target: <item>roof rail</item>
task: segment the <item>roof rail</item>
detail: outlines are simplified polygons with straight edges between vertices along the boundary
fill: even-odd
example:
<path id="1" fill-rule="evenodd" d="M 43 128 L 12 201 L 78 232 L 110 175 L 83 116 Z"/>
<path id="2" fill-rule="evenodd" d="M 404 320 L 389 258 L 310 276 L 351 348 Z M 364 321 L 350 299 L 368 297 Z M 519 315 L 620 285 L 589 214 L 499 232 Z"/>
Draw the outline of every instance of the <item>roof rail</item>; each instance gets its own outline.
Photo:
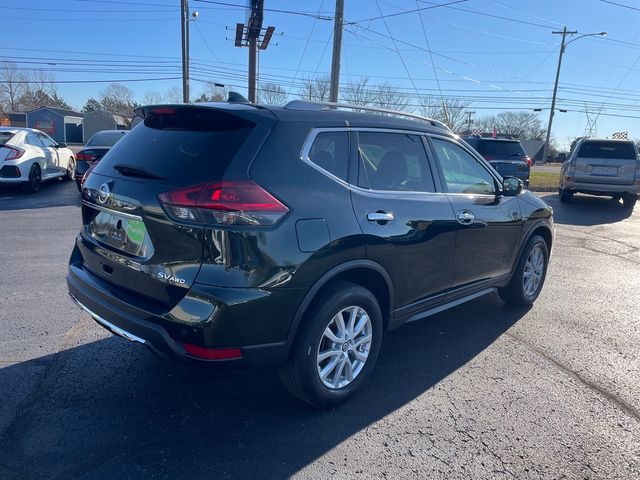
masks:
<path id="1" fill-rule="evenodd" d="M 435 127 L 441 128 L 451 132 L 451 130 L 445 123 L 433 119 L 416 114 L 369 106 L 331 102 L 324 102 L 301 100 L 294 100 L 287 103 L 284 107 L 285 109 L 294 110 L 318 111 L 336 109 L 343 109 L 375 112 L 406 117 L 426 122 Z"/>

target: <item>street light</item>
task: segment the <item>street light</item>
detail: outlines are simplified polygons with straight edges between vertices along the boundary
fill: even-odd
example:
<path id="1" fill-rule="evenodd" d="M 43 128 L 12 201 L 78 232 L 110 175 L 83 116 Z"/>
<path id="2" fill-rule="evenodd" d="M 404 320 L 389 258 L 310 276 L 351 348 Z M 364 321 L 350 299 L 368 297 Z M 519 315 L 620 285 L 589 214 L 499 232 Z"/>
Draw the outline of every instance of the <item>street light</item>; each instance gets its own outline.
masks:
<path id="1" fill-rule="evenodd" d="M 546 161 L 547 153 L 549 146 L 553 117 L 555 112 L 555 106 L 560 72 L 563 55 L 567 45 L 581 38 L 593 36 L 598 36 L 607 37 L 607 32 L 602 32 L 583 34 L 576 37 L 567 42 L 565 41 L 567 35 L 574 35 L 578 33 L 577 31 L 568 31 L 566 25 L 562 31 L 552 31 L 553 34 L 562 34 L 562 39 L 554 87 L 551 107 L 549 117 L 545 145 L 544 143 L 543 161 Z"/>

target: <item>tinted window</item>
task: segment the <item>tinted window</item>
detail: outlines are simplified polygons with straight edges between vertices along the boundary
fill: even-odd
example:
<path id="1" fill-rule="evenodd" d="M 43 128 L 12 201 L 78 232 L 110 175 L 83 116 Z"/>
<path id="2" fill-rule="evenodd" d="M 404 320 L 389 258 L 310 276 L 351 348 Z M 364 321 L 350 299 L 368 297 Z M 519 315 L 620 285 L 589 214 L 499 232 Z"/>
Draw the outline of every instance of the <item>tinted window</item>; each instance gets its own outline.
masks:
<path id="1" fill-rule="evenodd" d="M 217 110 L 183 109 L 171 114 L 151 115 L 118 142 L 97 165 L 94 172 L 110 176 L 119 175 L 113 168 L 117 163 L 135 167 L 165 178 L 169 184 L 180 186 L 221 179 L 230 163 L 252 130 L 254 124 L 236 116 Z"/>
<path id="2" fill-rule="evenodd" d="M 99 132 L 92 136 L 90 140 L 87 142 L 86 146 L 113 146 L 125 135 L 124 131 L 122 132 Z"/>
<path id="3" fill-rule="evenodd" d="M 46 135 L 42 134 L 37 134 L 38 138 L 41 140 L 42 144 L 46 147 L 52 147 L 57 144 L 56 143 L 56 142 Z"/>
<path id="4" fill-rule="evenodd" d="M 432 141 L 436 155 L 442 169 L 447 187 L 448 192 L 455 193 L 495 194 L 496 186 L 494 178 L 480 162 L 464 149 L 456 144 L 445 140 L 434 138 Z"/>
<path id="5" fill-rule="evenodd" d="M 358 132 L 358 148 L 360 164 L 359 185 L 364 188 L 369 188 L 375 190 L 435 192 L 433 177 L 430 170 L 422 141 L 420 136 L 398 133 Z"/>
<path id="6" fill-rule="evenodd" d="M 0 145 L 3 145 L 13 138 L 14 134 L 15 135 L 13 132 L 8 132 L 4 131 L 6 132 L 0 132 Z"/>
<path id="7" fill-rule="evenodd" d="M 475 149 L 482 155 L 507 157 L 511 156 L 515 157 L 520 156 L 525 156 L 525 153 L 520 143 L 516 141 L 512 142 L 508 141 L 479 140 Z"/>
<path id="8" fill-rule="evenodd" d="M 580 157 L 606 159 L 636 159 L 637 157 L 633 144 L 629 142 L 618 142 L 612 141 L 610 142 L 585 142 L 580 148 L 578 155 Z"/>
<path id="9" fill-rule="evenodd" d="M 42 144 L 39 139 L 38 136 L 32 133 L 28 133 L 26 136 L 26 143 L 30 145 L 42 148 Z"/>
<path id="10" fill-rule="evenodd" d="M 321 132 L 317 134 L 311 147 L 308 154 L 308 159 L 312 162 L 328 172 L 345 181 L 347 181 L 349 151 L 349 140 L 348 133 L 340 131 L 338 132 Z"/>

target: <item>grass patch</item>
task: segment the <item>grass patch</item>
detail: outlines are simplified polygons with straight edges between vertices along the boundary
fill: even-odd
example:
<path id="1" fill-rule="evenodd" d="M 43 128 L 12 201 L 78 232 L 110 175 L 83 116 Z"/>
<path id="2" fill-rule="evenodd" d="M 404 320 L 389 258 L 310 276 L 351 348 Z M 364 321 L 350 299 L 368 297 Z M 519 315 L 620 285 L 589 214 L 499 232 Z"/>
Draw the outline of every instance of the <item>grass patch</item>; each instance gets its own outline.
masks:
<path id="1" fill-rule="evenodd" d="M 531 171 L 530 176 L 530 188 L 558 188 L 560 177 L 560 172 L 553 172 Z"/>

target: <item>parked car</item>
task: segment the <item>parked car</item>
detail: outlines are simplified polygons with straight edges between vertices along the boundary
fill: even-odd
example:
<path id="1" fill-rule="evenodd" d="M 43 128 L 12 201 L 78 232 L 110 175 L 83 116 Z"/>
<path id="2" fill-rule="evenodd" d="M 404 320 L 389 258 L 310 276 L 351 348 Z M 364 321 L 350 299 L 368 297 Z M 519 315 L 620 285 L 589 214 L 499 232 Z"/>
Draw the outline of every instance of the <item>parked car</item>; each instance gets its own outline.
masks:
<path id="1" fill-rule="evenodd" d="M 636 145 L 631 140 L 615 140 L 581 139 L 575 146 L 566 162 L 562 165 L 559 189 L 560 201 L 569 203 L 575 193 L 584 193 L 595 195 L 610 196 L 618 201 L 622 199 L 625 208 L 633 209 L 640 193 L 640 159 Z"/>
<path id="2" fill-rule="evenodd" d="M 522 146 L 518 140 L 497 138 L 467 137 L 464 140 L 489 162 L 494 169 L 503 177 L 512 176 L 521 179 L 528 188 L 531 169 L 532 161 L 526 154 Z"/>
<path id="3" fill-rule="evenodd" d="M 83 180 L 88 173 L 91 165 L 98 162 L 109 150 L 115 144 L 129 132 L 126 130 L 104 130 L 94 134 L 85 145 L 85 147 L 77 153 L 76 158 L 77 163 L 76 168 L 75 180 L 79 191 L 81 191 Z"/>
<path id="4" fill-rule="evenodd" d="M 86 180 L 82 192 L 82 226 L 70 259 L 67 279 L 70 296 L 103 327 L 134 342 L 142 343 L 163 356 L 203 363 L 279 367 L 281 381 L 290 392 L 315 406 L 336 403 L 350 397 L 373 372 L 384 332 L 496 291 L 507 304 L 528 305 L 536 301 L 544 283 L 553 237 L 552 210 L 513 177 L 501 179 L 488 163 L 440 122 L 348 111 L 313 102 L 295 101 L 281 107 L 235 103 L 147 106 L 135 110 L 145 120 L 113 147 Z"/>
<path id="5" fill-rule="evenodd" d="M 18 184 L 26 186 L 31 192 L 37 192 L 40 188 L 43 181 L 56 178 L 73 179 L 75 170 L 75 158 L 73 152 L 63 143 L 58 143 L 46 134 L 38 130 L 27 128 L 1 127 L 0 132 L 0 185 L 13 185 Z"/>

